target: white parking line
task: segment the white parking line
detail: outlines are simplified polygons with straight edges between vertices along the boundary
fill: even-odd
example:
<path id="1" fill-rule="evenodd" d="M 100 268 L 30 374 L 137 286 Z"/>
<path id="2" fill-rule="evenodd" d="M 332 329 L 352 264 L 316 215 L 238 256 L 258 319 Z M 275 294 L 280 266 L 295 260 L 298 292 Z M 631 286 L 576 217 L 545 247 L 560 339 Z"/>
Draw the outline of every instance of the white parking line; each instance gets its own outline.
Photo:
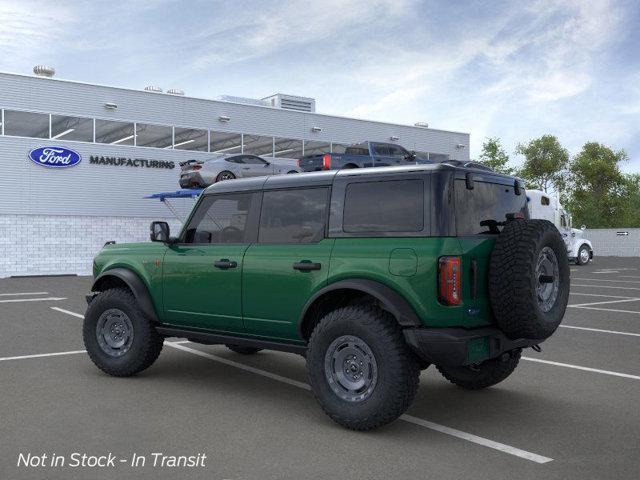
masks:
<path id="1" fill-rule="evenodd" d="M 610 309 L 597 307 L 583 306 L 575 306 L 574 308 L 582 309 L 586 309 L 602 311 L 620 313 L 636 314 L 640 314 L 640 311 L 636 311 L 617 309 Z"/>
<path id="2" fill-rule="evenodd" d="M 520 357 L 524 360 L 540 363 L 563 367 L 585 371 L 604 374 L 637 380 L 640 380 L 640 376 L 623 373 L 612 371 L 598 369 L 576 365 L 552 361 L 528 357 Z"/>
<path id="3" fill-rule="evenodd" d="M 553 460 L 553 459 L 497 442 L 462 431 L 405 414 L 400 417 L 401 420 L 468 441 L 480 445 L 541 464 L 547 463 Z M 306 390 L 312 389 L 308 384 L 252 367 L 195 349 L 173 342 L 164 342 L 167 346 L 205 358 L 253 373 L 290 385 Z"/>
<path id="4" fill-rule="evenodd" d="M 640 333 L 625 332 L 609 330 L 584 327 L 575 326 L 567 325 L 560 325 L 561 328 L 565 328 L 588 331 L 604 333 L 614 334 L 630 336 L 636 336 L 640 337 Z"/>
<path id="5" fill-rule="evenodd" d="M 584 278 L 575 277 L 571 278 L 574 280 L 599 281 L 604 282 L 621 283 L 640 284 L 640 281 L 626 280 L 619 280 L 607 279 L 599 278 L 595 279 L 589 278 Z"/>
<path id="6" fill-rule="evenodd" d="M 635 298 L 637 297 L 620 296 L 616 295 L 602 294 L 589 293 L 577 292 L 570 291 L 570 295 L 576 295 L 589 296 L 598 297 L 613 298 L 628 299 Z"/>
<path id="7" fill-rule="evenodd" d="M 631 298 L 614 300 L 595 302 L 579 304 L 568 305 L 569 307 L 573 307 L 575 308 L 594 305 L 599 305 L 613 303 L 619 303 L 628 302 L 639 301 L 640 299 L 640 298 L 635 298 L 633 297 Z"/>
<path id="8" fill-rule="evenodd" d="M 26 302 L 47 301 L 55 301 L 66 300 L 66 298 L 62 297 L 44 297 L 44 298 L 14 299 L 6 299 L 0 300 L 0 303 L 9 303 Z"/>
<path id="9" fill-rule="evenodd" d="M 19 293 L 0 293 L 0 296 L 15 296 L 34 295 L 48 295 L 48 292 L 21 292 Z"/>
<path id="10" fill-rule="evenodd" d="M 79 318 L 83 319 L 84 317 L 83 315 L 67 310 L 57 307 L 49 307 L 53 310 L 73 316 Z"/>
<path id="11" fill-rule="evenodd" d="M 624 287 L 620 286 L 602 285 L 587 285 L 573 284 L 570 286 L 575 287 L 584 287 L 601 288 L 605 288 L 621 290 L 640 290 L 640 288 L 638 287 Z"/>
<path id="12" fill-rule="evenodd" d="M 522 458 L 541 464 L 547 463 L 553 461 L 553 459 L 513 447 L 465 432 L 428 421 L 417 418 L 410 415 L 404 414 L 399 419 L 452 436 L 474 443 Z"/>
<path id="13" fill-rule="evenodd" d="M 38 354 L 18 356 L 8 357 L 4 357 L 0 358 L 0 361 L 20 360 L 27 359 L 47 357 L 60 356 L 77 354 L 86 353 L 86 350 L 75 350 L 77 351 L 56 352 L 52 353 Z"/>
<path id="14" fill-rule="evenodd" d="M 618 278 L 629 278 L 640 279 L 640 276 L 628 275 L 617 275 Z"/>

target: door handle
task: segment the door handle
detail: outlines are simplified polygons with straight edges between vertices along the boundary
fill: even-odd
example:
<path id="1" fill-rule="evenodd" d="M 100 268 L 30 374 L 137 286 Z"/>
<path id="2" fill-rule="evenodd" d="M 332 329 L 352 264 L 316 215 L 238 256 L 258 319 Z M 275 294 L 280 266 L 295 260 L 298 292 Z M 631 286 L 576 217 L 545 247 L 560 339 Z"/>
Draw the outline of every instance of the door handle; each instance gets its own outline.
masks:
<path id="1" fill-rule="evenodd" d="M 249 167 L 242 167 L 242 170 L 248 170 L 251 168 Z"/>
<path id="2" fill-rule="evenodd" d="M 227 269 L 236 268 L 237 266 L 237 262 L 235 261 L 231 261 L 227 259 L 222 259 L 214 262 L 214 267 L 221 269 Z"/>
<path id="3" fill-rule="evenodd" d="M 321 263 L 317 263 L 308 261 L 300 261 L 302 262 L 297 262 L 293 264 L 293 269 L 301 271 L 307 271 L 320 270 L 321 268 Z"/>

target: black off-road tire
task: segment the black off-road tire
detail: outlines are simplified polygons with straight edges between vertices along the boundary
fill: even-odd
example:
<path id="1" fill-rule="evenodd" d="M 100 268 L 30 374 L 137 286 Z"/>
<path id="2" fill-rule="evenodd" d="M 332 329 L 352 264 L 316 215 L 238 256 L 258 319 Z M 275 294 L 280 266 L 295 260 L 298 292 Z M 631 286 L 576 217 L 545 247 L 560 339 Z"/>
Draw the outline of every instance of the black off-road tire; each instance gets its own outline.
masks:
<path id="1" fill-rule="evenodd" d="M 379 427 L 396 419 L 403 414 L 412 403 L 419 385 L 419 367 L 416 358 L 405 343 L 401 330 L 392 315 L 372 305 L 356 304 L 334 310 L 326 314 L 318 323 L 312 333 L 306 358 L 309 379 L 315 398 L 329 417 L 339 424 L 352 430 L 365 431 Z M 369 396 L 360 401 L 351 401 L 341 398 L 330 386 L 325 366 L 327 353 L 332 343 L 343 336 L 353 336 L 362 340 L 371 351 L 377 365 L 377 381 Z"/>
<path id="2" fill-rule="evenodd" d="M 450 382 L 465 389 L 472 390 L 478 390 L 492 386 L 503 381 L 514 371 L 518 364 L 521 356 L 521 351 L 520 349 L 504 354 L 499 358 L 487 360 L 478 365 L 453 367 L 437 366 L 438 371 Z"/>
<path id="3" fill-rule="evenodd" d="M 489 294 L 491 305 L 497 324 L 510 339 L 523 338 L 544 340 L 554 333 L 560 324 L 564 315 L 569 297 L 570 283 L 570 272 L 565 243 L 557 229 L 549 220 L 514 220 L 507 223 L 497 238 L 491 255 L 489 269 Z M 558 273 L 557 277 L 558 283 L 557 295 L 546 311 L 540 306 L 537 288 L 543 281 L 536 274 L 539 257 L 545 248 L 551 249 L 557 260 Z"/>
<path id="4" fill-rule="evenodd" d="M 263 349 L 261 348 L 253 347 L 237 345 L 230 344 L 226 344 L 226 347 L 230 350 L 236 353 L 244 355 L 252 355 L 257 353 L 261 351 Z"/>
<path id="5" fill-rule="evenodd" d="M 85 314 L 83 329 L 83 336 L 84 344 L 89 356 L 95 365 L 109 375 L 120 377 L 130 376 L 139 373 L 153 364 L 162 350 L 164 338 L 158 334 L 151 322 L 146 318 L 138 306 L 135 297 L 127 288 L 113 288 L 100 293 L 91 301 Z M 98 342 L 96 329 L 100 318 L 103 313 L 111 309 L 117 309 L 125 314 L 129 319 L 133 328 L 133 337 L 128 351 L 119 357 L 112 356 L 105 352 Z"/>

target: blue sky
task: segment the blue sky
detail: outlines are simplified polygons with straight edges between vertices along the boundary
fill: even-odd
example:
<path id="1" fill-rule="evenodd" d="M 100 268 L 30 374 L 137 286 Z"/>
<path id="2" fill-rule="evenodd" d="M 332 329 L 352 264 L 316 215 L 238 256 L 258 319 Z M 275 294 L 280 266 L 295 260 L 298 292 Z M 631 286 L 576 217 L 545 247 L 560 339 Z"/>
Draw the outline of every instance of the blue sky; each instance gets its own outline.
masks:
<path id="1" fill-rule="evenodd" d="M 628 152 L 630 159 L 622 169 L 640 173 L 640 0 L 526 1 L 416 1 L 412 0 L 202 1 L 168 0 L 68 2 L 0 0 L 0 71 L 30 73 L 34 64 L 54 64 L 59 78 L 137 88 L 150 84 L 184 89 L 189 95 L 213 98 L 221 94 L 260 97 L 279 92 L 315 97 L 319 112 L 410 124 L 425 120 L 431 127 L 471 132 L 471 157 L 477 156 L 485 136 L 499 136 L 512 156 L 516 144 L 546 133 L 555 134 L 574 155 L 586 141 L 595 140 Z"/>

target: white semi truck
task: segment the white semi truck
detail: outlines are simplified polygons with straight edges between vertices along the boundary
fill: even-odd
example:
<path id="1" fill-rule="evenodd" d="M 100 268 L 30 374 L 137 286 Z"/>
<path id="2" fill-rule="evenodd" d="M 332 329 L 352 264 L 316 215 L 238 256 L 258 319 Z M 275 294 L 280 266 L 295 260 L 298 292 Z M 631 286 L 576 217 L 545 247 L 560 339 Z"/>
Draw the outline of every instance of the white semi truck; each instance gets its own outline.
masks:
<path id="1" fill-rule="evenodd" d="M 559 230 L 567 246 L 567 250 L 569 258 L 579 265 L 587 265 L 593 258 L 593 248 L 591 242 L 583 238 L 584 232 L 586 228 L 584 225 L 580 229 L 572 228 L 572 222 L 570 214 L 566 212 L 560 203 L 559 199 L 541 190 L 526 190 L 527 202 L 530 218 L 537 219 L 545 219 L 551 221 Z"/>

